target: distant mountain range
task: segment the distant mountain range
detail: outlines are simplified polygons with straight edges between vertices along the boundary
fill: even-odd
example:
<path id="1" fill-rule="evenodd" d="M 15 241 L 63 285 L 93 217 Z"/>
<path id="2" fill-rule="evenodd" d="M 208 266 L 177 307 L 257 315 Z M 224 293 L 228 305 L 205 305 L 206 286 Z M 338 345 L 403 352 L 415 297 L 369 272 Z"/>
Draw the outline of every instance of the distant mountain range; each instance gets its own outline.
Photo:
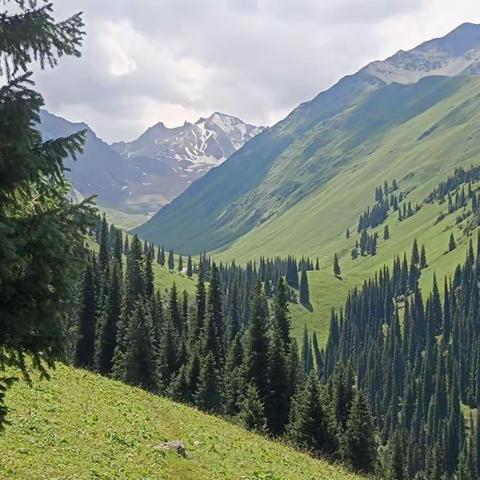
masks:
<path id="1" fill-rule="evenodd" d="M 359 214 L 370 204 L 375 182 L 405 178 L 404 187 L 411 190 L 435 181 L 435 176 L 452 170 L 463 161 L 473 161 L 477 149 L 472 143 L 478 136 L 477 111 L 480 107 L 480 25 L 465 23 L 442 38 L 430 40 L 409 51 L 400 51 L 386 60 L 373 62 L 354 74 L 346 77 L 308 102 L 301 104 L 283 120 L 257 135 L 220 166 L 212 170 L 135 231 L 144 238 L 183 253 L 219 250 L 240 259 L 254 255 L 299 254 L 316 254 L 326 245 L 338 242 L 346 228 L 354 226 Z M 410 127 L 410 136 L 402 135 Z"/>
<path id="2" fill-rule="evenodd" d="M 87 139 L 84 153 L 75 161 L 67 160 L 67 166 L 71 169 L 70 176 L 76 193 L 82 196 L 97 194 L 99 205 L 109 211 L 117 211 L 117 218 L 134 215 L 137 222 L 141 219 L 145 219 L 185 190 L 190 184 L 221 163 L 245 143 L 259 133 L 264 128 L 250 125 L 233 116 L 216 112 L 207 118 L 201 118 L 193 124 L 186 122 L 182 127 L 168 128 L 161 122 L 150 128 L 137 139 L 131 142 L 120 142 L 110 145 L 101 140 L 89 126 L 84 123 L 73 123 L 43 110 L 41 114 L 41 132 L 46 139 L 64 136 L 83 129 L 87 129 Z"/>

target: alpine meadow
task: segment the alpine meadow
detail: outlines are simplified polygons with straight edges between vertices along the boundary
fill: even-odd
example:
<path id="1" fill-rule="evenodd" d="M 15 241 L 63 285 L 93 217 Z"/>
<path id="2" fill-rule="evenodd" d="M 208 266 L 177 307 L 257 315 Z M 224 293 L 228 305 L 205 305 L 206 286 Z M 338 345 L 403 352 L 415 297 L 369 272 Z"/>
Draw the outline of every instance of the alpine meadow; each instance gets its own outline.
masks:
<path id="1" fill-rule="evenodd" d="M 480 471 L 480 30 L 475 0 L 404 2 L 342 0 L 330 6 L 313 1 L 106 1 L 2 0 L 0 12 L 0 479 L 19 479 L 458 480 L 478 480 Z"/>

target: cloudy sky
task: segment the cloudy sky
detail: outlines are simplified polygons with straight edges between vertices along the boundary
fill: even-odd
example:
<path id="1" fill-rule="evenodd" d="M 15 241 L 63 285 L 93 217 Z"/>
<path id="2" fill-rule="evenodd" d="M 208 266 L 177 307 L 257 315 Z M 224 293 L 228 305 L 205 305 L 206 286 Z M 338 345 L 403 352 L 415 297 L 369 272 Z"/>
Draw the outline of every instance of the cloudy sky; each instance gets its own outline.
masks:
<path id="1" fill-rule="evenodd" d="M 162 121 L 168 126 L 176 126 L 219 111 L 236 115 L 250 123 L 267 125 L 275 123 L 297 105 L 333 84 L 342 76 L 352 73 L 370 61 L 388 56 L 400 49 L 408 49 L 425 40 L 443 35 L 465 21 L 480 23 L 480 4 L 478 0 L 340 0 L 330 2 L 315 0 L 59 0 L 55 2 L 58 18 L 82 9 L 87 33 L 81 59 L 63 59 L 59 68 L 37 74 L 38 85 L 46 99 L 48 109 L 73 121 L 86 121 L 105 141 L 131 140 L 157 121 Z"/>

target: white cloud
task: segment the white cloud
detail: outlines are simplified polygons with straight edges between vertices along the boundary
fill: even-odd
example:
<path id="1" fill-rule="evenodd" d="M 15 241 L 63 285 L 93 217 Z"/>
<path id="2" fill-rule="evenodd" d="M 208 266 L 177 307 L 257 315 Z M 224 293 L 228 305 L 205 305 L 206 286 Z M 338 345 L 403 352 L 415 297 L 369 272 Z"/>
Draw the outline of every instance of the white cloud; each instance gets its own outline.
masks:
<path id="1" fill-rule="evenodd" d="M 111 141 L 137 136 L 151 124 L 161 121 L 171 126 L 219 111 L 234 114 L 252 123 L 272 124 L 301 102 L 308 100 L 346 74 L 352 73 L 370 61 L 390 55 L 399 49 L 408 49 L 429 38 L 443 35 L 464 21 L 480 22 L 479 0 L 458 0 L 454 3 L 446 0 L 338 0 L 334 3 L 315 0 L 128 0 L 82 0 L 81 7 L 85 13 L 87 36 L 81 59 L 62 59 L 59 68 L 38 74 L 38 84 L 47 101 L 47 108 L 70 119 L 89 123 L 101 137 Z M 64 16 L 77 10 L 79 1 L 63 0 L 57 6 L 58 15 Z"/>

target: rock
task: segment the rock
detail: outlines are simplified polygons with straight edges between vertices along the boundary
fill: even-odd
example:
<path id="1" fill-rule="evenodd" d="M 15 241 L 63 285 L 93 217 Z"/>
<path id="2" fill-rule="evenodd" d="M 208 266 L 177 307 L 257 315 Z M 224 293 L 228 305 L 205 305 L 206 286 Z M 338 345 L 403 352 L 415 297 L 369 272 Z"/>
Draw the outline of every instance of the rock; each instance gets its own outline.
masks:
<path id="1" fill-rule="evenodd" d="M 186 450 L 184 445 L 182 441 L 176 440 L 172 440 L 174 441 L 165 442 L 161 444 L 157 447 L 156 448 L 173 451 L 184 458 L 186 457 Z"/>

